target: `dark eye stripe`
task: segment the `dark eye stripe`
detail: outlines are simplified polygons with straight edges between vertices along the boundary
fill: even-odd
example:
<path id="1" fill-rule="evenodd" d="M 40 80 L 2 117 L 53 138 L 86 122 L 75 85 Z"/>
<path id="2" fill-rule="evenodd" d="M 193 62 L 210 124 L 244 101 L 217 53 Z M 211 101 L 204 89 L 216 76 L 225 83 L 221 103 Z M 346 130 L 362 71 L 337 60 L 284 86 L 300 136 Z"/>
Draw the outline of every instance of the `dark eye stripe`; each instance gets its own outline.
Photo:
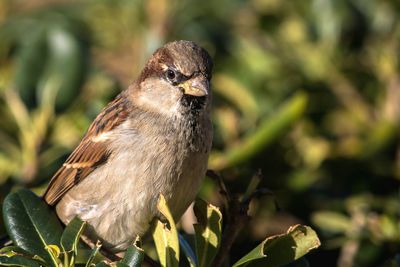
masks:
<path id="1" fill-rule="evenodd" d="M 194 75 L 188 76 L 186 76 L 177 70 L 172 68 L 170 68 L 166 70 L 164 75 L 165 75 L 166 80 L 170 82 L 171 84 L 176 85 L 191 78 Z"/>

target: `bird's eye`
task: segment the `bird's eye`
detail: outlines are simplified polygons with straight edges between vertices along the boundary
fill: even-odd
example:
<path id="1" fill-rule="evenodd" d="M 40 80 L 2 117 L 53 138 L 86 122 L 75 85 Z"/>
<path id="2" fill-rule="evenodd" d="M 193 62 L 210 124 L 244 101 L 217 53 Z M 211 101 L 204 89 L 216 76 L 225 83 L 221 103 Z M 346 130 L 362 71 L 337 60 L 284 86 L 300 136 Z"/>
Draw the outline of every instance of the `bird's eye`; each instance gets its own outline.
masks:
<path id="1" fill-rule="evenodd" d="M 168 71 L 167 69 L 166 75 L 167 79 L 171 81 L 175 81 L 173 80 L 175 79 L 177 75 L 176 74 L 173 70 L 169 69 Z"/>
<path id="2" fill-rule="evenodd" d="M 165 72 L 165 76 L 166 78 L 171 84 L 176 85 L 180 83 L 186 77 L 178 71 L 174 69 L 169 69 Z"/>

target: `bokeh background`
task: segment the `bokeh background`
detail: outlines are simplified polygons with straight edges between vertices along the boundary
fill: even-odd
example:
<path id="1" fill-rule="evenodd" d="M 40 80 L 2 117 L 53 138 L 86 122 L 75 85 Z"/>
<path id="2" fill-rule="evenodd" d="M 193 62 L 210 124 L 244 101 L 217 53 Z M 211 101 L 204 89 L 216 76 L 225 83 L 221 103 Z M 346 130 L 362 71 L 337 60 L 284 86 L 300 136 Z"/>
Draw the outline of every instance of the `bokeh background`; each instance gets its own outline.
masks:
<path id="1" fill-rule="evenodd" d="M 174 0 L 89 0 L 85 1 L 41 0 L 0 0 L 0 198 L 19 187 L 28 187 L 40 194 L 53 174 L 77 144 L 92 120 L 104 105 L 135 79 L 151 52 L 168 41 L 179 39 L 193 40 L 207 49 L 215 60 L 213 82 L 214 98 L 213 119 L 215 127 L 214 147 L 209 167 L 221 173 L 229 189 L 238 194 L 243 193 L 252 175 L 260 168 L 264 176 L 261 186 L 270 189 L 275 194 L 261 197 L 251 205 L 252 219 L 233 248 L 232 261 L 239 258 L 266 236 L 286 231 L 289 226 L 298 223 L 308 224 L 317 230 L 322 242 L 321 248 L 307 256 L 310 266 L 398 266 L 400 247 L 400 199 L 399 192 L 400 170 L 400 78 L 399 74 L 400 28 L 400 2 L 396 0 L 315 0 L 293 1 L 267 0 L 220 0 L 216 1 Z M 216 204 L 221 202 L 215 182 L 206 179 L 200 196 Z"/>

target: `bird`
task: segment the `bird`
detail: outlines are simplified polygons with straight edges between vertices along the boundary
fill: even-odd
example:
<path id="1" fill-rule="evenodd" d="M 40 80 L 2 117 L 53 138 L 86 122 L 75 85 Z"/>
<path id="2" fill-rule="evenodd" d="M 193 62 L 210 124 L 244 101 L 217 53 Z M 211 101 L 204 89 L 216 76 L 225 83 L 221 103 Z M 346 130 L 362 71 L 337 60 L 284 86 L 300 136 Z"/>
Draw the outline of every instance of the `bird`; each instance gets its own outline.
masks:
<path id="1" fill-rule="evenodd" d="M 138 78 L 103 109 L 94 120 L 79 144 L 52 178 L 43 196 L 44 201 L 55 208 L 56 214 L 63 223 L 67 224 L 76 217 L 88 223 L 84 234 L 91 242 L 101 241 L 102 247 L 113 253 L 124 252 L 137 236 L 143 236 L 149 231 L 152 220 L 162 216 L 157 209 L 157 204 L 160 194 L 164 195 L 174 220 L 178 220 L 196 197 L 207 169 L 207 163 L 212 144 L 213 131 L 211 119 L 211 104 L 212 100 L 211 83 L 213 63 L 208 51 L 191 41 L 180 40 L 168 43 L 156 50 L 148 60 Z"/>

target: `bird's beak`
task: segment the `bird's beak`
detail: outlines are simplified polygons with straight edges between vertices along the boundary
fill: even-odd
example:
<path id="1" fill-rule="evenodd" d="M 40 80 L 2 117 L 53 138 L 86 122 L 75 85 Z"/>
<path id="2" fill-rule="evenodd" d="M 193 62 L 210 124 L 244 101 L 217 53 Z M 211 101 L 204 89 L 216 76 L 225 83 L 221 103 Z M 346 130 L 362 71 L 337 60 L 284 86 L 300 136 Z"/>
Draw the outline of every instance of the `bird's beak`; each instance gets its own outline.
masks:
<path id="1" fill-rule="evenodd" d="M 201 76 L 197 76 L 184 82 L 180 84 L 180 86 L 183 90 L 184 94 L 195 96 L 199 97 L 208 95 L 209 87 L 209 82 L 206 78 Z"/>

